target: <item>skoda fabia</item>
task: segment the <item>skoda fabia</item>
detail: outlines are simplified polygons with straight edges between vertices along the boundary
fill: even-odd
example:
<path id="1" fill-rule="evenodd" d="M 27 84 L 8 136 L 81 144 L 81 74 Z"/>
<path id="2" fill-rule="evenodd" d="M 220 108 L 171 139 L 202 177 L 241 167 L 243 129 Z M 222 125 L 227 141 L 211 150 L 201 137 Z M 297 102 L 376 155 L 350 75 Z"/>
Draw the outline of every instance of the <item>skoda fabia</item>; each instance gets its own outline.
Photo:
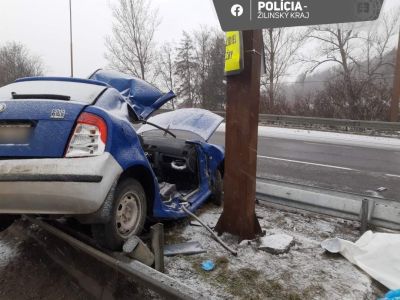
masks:
<path id="1" fill-rule="evenodd" d="M 73 218 L 84 224 L 90 224 L 94 236 L 102 245 L 115 250 L 130 237 L 141 232 L 147 218 L 158 219 L 176 219 L 186 217 L 183 207 L 193 212 L 209 198 L 219 204 L 222 200 L 222 178 L 224 170 L 224 149 L 207 142 L 223 120 L 220 116 L 202 109 L 181 109 L 149 117 L 168 101 L 175 97 L 173 91 L 165 94 L 146 82 L 117 72 L 99 70 L 88 79 L 44 77 L 24 78 L 0 88 L 0 212 L 2 216 L 27 214 Z"/>

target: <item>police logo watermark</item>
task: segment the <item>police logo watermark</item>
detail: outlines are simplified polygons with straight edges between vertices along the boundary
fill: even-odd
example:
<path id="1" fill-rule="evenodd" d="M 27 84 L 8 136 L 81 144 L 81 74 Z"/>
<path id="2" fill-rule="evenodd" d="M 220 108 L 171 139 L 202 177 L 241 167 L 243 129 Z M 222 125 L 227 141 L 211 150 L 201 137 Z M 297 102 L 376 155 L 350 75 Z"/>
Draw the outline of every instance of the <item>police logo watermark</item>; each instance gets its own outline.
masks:
<path id="1" fill-rule="evenodd" d="M 278 2 L 268 1 L 258 1 L 258 5 L 257 16 L 258 19 L 307 19 L 310 17 L 310 13 L 307 10 L 307 6 L 302 4 L 300 1 L 282 1 Z"/>
<path id="2" fill-rule="evenodd" d="M 378 19 L 384 0 L 213 0 L 221 26 L 224 31 L 236 31 L 284 27 L 317 25 L 324 24 L 345 23 L 367 21 Z"/>
<path id="3" fill-rule="evenodd" d="M 380 0 L 357 0 L 357 1 L 355 5 L 355 12 L 358 17 L 363 20 L 367 20 L 374 19 L 378 18 L 379 16 L 381 5 L 382 5 Z"/>
<path id="4" fill-rule="evenodd" d="M 243 11 L 243 6 L 240 5 L 240 4 L 236 4 L 232 6 L 231 11 L 232 15 L 236 17 L 240 17 L 243 13 L 244 9 Z"/>

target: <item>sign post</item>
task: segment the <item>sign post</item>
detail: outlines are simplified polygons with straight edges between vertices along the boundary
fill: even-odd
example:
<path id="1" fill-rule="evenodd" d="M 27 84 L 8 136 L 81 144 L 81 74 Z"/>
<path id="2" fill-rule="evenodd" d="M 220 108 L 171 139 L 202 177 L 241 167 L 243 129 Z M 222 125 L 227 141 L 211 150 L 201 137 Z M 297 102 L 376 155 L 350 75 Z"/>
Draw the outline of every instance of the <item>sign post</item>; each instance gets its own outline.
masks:
<path id="1" fill-rule="evenodd" d="M 258 123 L 260 96 L 260 80 L 262 45 L 262 30 L 254 30 L 227 34 L 226 62 L 225 71 L 228 76 L 227 81 L 226 138 L 224 189 L 224 210 L 216 226 L 216 231 L 220 234 L 226 232 L 238 236 L 242 239 L 254 239 L 256 235 L 261 233 L 261 228 L 255 214 L 255 205 L 258 129 Z M 244 68 L 237 63 L 243 58 Z M 229 40 L 231 36 L 236 36 L 236 40 Z M 242 35 L 243 40 L 239 39 Z"/>
<path id="2" fill-rule="evenodd" d="M 238 236 L 242 239 L 254 239 L 261 229 L 255 214 L 256 173 L 257 159 L 258 121 L 260 95 L 260 74 L 263 42 L 261 29 L 283 27 L 368 21 L 378 19 L 384 0 L 295 0 L 291 1 L 273 0 L 266 1 L 258 0 L 213 0 L 221 26 L 224 31 L 232 31 L 227 33 L 225 73 L 227 77 L 226 143 L 224 185 L 224 209 L 215 229 L 220 234 L 227 232 Z M 236 31 L 231 30 L 243 30 L 242 34 Z M 398 110 L 398 104 L 392 111 Z M 391 112 L 397 116 L 398 112 Z"/>

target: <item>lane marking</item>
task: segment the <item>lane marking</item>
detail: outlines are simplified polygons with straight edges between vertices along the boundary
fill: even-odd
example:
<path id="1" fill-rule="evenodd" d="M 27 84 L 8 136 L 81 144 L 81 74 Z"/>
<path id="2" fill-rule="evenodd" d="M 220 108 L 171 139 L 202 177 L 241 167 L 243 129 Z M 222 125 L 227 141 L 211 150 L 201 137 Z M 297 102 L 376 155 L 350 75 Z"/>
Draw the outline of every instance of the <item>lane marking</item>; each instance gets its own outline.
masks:
<path id="1" fill-rule="evenodd" d="M 350 149 L 354 149 L 354 147 L 343 145 L 337 145 L 328 143 L 312 142 L 303 141 L 304 144 L 316 145 L 321 146 L 333 147 L 340 148 Z"/>
<path id="2" fill-rule="evenodd" d="M 387 176 L 391 177 L 395 177 L 400 178 L 400 175 L 390 174 L 384 174 Z"/>
<path id="3" fill-rule="evenodd" d="M 311 165 L 316 166 L 330 168 L 338 169 L 342 170 L 353 171 L 357 171 L 359 170 L 344 167 L 329 165 L 314 163 L 302 161 L 293 160 L 280 158 L 274 157 L 264 156 L 258 155 L 259 158 L 266 159 L 282 161 L 290 162 L 294 163 Z"/>

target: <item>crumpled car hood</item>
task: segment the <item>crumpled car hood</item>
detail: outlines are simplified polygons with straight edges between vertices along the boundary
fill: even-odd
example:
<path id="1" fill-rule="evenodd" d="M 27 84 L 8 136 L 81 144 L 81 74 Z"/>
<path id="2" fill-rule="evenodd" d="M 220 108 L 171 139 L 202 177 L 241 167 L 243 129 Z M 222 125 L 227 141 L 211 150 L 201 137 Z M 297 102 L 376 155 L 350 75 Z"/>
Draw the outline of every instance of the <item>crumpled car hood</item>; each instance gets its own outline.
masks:
<path id="1" fill-rule="evenodd" d="M 148 121 L 164 128 L 171 130 L 178 130 L 192 132 L 206 141 L 209 139 L 223 121 L 222 117 L 207 110 L 194 108 L 188 108 L 186 109 L 181 109 L 161 114 L 151 117 Z M 142 133 L 154 130 L 158 130 L 153 126 L 145 124 L 136 132 Z"/>
<path id="2" fill-rule="evenodd" d="M 176 95 L 171 91 L 165 94 L 161 92 L 155 87 L 147 82 L 138 78 L 115 71 L 99 70 L 90 76 L 90 79 L 105 83 L 119 91 L 121 94 L 132 108 L 140 119 L 146 119 L 155 111 L 167 102 L 176 97 Z"/>

